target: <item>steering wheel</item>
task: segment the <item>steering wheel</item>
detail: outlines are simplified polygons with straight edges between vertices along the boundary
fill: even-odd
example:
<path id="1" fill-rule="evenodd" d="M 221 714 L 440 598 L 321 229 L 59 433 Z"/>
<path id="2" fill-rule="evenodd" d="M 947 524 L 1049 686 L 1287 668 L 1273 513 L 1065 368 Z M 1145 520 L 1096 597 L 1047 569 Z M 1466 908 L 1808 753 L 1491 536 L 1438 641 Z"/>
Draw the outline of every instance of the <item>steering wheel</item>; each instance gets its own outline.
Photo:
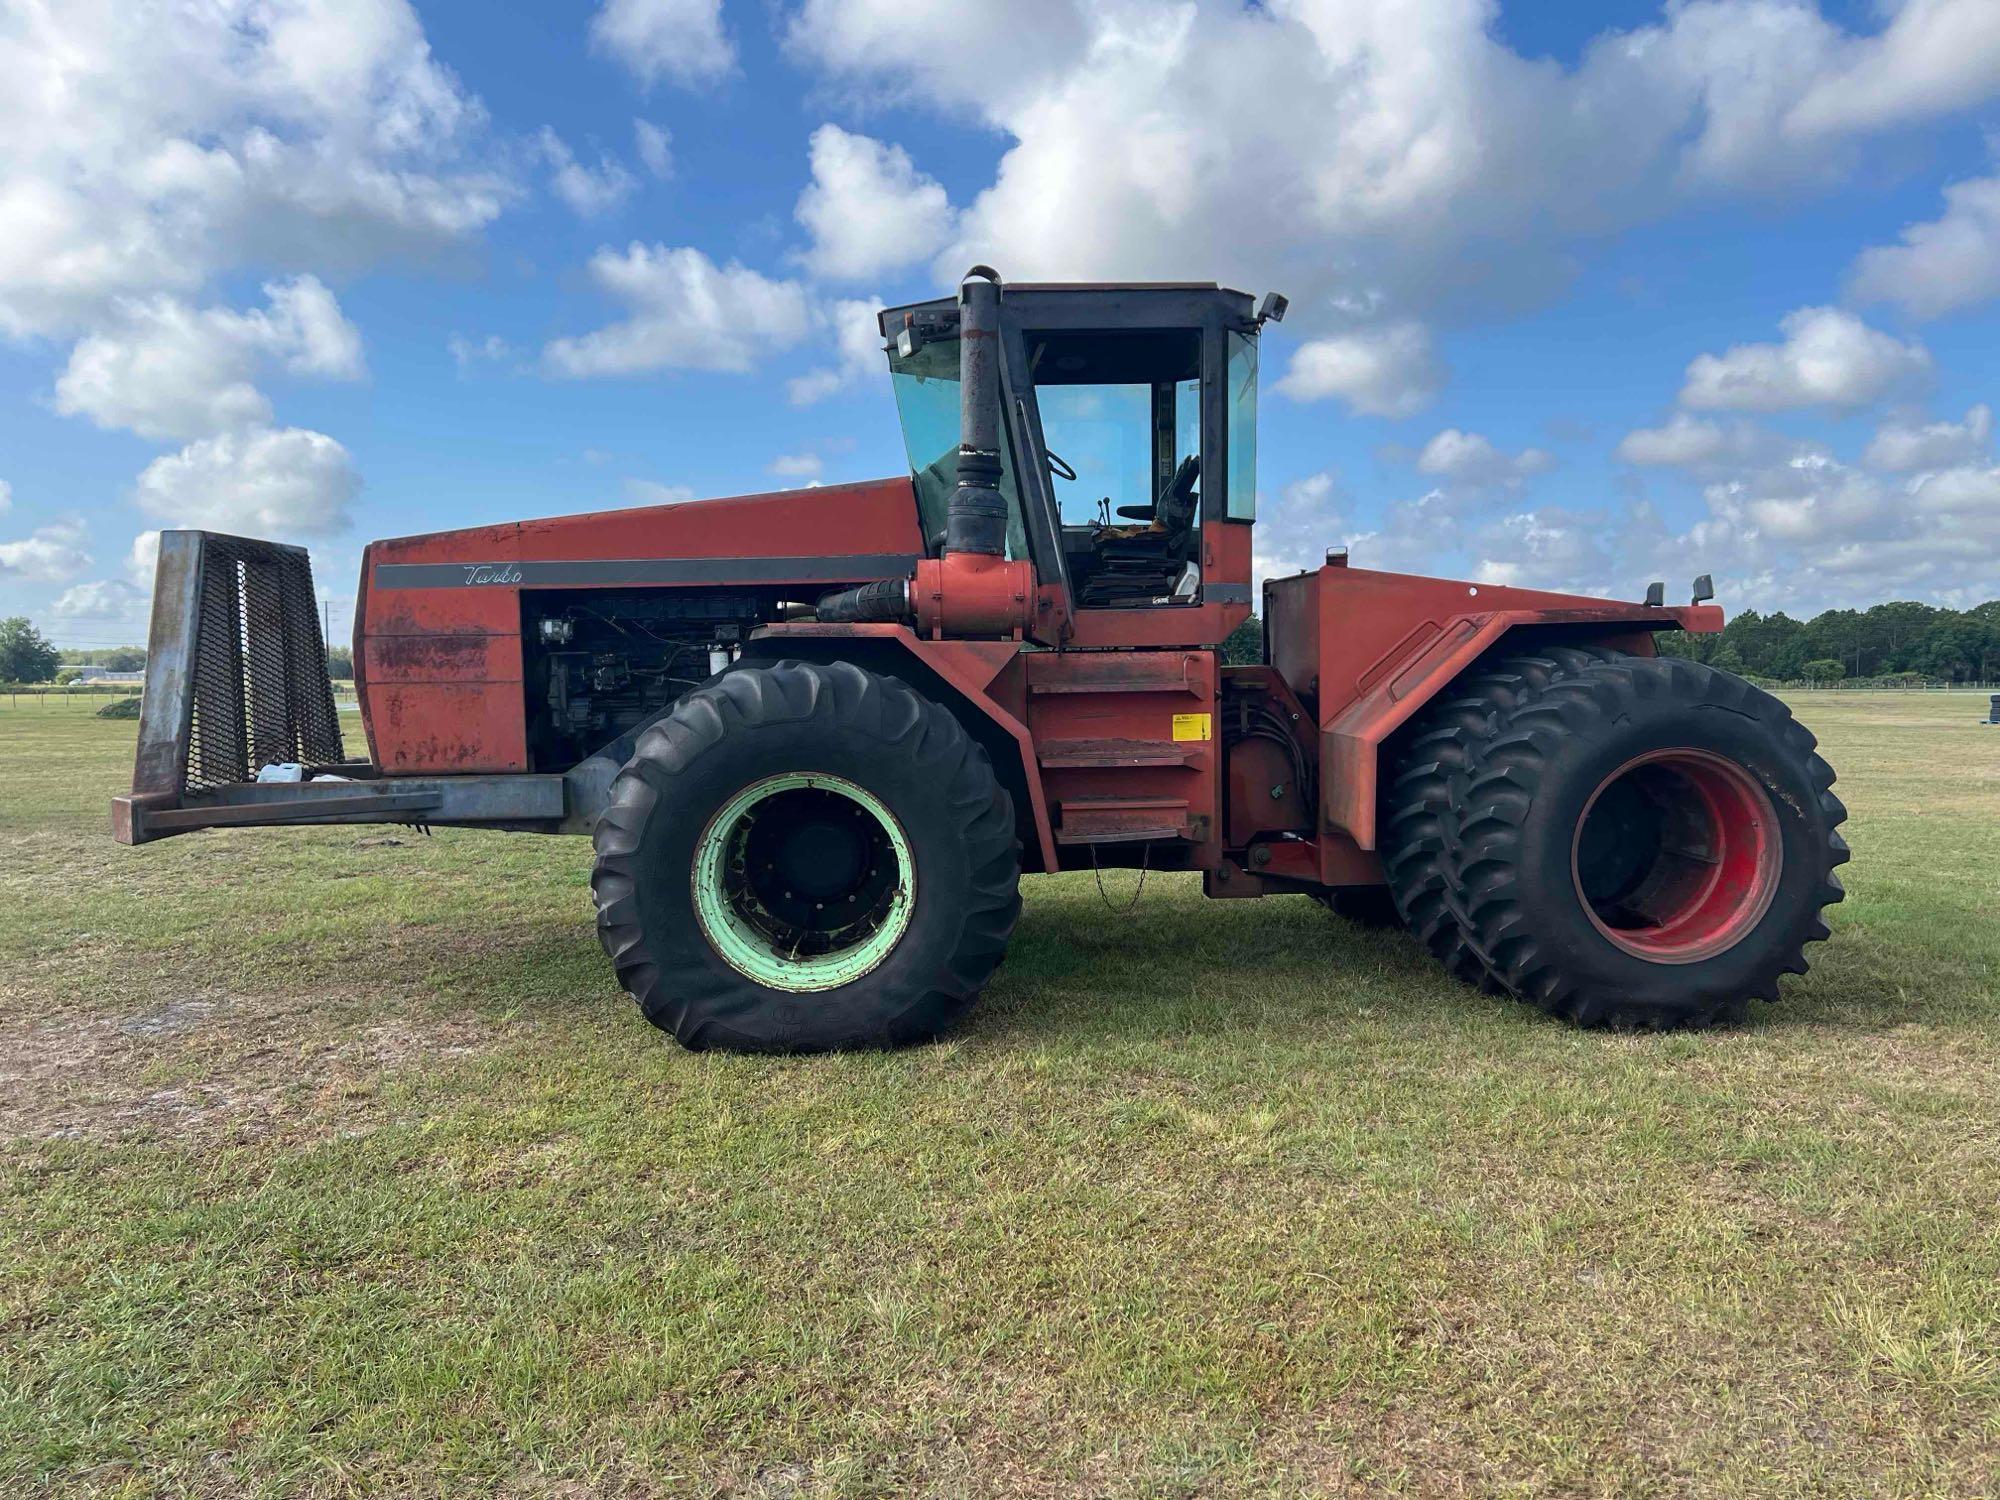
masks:
<path id="1" fill-rule="evenodd" d="M 1054 476 L 1069 482 L 1075 482 L 1078 476 L 1074 468 L 1053 451 L 1045 450 L 1045 457 L 1048 469 Z"/>

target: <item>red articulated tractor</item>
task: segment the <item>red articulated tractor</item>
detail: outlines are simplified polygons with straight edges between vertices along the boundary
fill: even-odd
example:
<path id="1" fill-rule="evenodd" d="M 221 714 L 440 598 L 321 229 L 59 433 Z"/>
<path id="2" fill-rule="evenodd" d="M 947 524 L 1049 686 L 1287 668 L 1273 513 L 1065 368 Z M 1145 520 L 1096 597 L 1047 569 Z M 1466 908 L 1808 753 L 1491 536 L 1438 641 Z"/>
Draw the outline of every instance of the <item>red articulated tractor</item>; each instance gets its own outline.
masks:
<path id="1" fill-rule="evenodd" d="M 1831 771 L 1783 703 L 1731 674 L 1655 650 L 1660 631 L 1718 631 L 1715 605 L 1666 606 L 1658 583 L 1641 603 L 1368 571 L 1329 551 L 1324 566 L 1252 587 L 1259 332 L 1285 305 L 1208 284 L 1008 285 L 982 266 L 950 297 L 879 315 L 911 473 L 879 481 L 464 529 L 370 544 L 362 564 L 353 656 L 367 758 L 348 758 L 334 708 L 306 555 L 266 542 L 183 530 L 163 536 L 134 788 L 113 805 L 116 837 L 134 844 L 203 828 L 393 823 L 590 835 L 598 929 L 619 980 L 653 1022 L 692 1047 L 795 1052 L 904 1043 L 938 1034 L 965 1014 L 1006 955 L 1024 874 L 1111 867 L 1197 872 L 1217 899 L 1301 893 L 1354 912 L 1389 908 L 1455 975 L 1584 1025 L 1671 1028 L 1733 1019 L 1805 965 L 1846 856 Z M 1219 649 L 1258 604 L 1262 662 L 1226 666 Z"/>

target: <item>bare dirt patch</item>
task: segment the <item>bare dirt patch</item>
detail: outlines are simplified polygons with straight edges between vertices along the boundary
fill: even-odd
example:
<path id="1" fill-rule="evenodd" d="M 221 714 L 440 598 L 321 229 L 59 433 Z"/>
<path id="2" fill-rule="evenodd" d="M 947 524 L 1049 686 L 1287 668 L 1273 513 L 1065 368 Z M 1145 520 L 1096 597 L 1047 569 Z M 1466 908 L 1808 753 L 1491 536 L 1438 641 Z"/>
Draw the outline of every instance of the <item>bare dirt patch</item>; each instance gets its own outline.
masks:
<path id="1" fill-rule="evenodd" d="M 397 998 L 322 993 L 309 1001 L 274 993 L 238 994 L 211 992 L 177 998 L 150 1010 L 128 1015 L 65 1014 L 0 1029 L 0 1136 L 44 1140 L 115 1140 L 144 1135 L 212 1141 L 333 1134 L 377 1124 L 382 1087 L 409 1069 L 485 1051 L 500 1033 L 485 1021 L 446 1017 Z"/>

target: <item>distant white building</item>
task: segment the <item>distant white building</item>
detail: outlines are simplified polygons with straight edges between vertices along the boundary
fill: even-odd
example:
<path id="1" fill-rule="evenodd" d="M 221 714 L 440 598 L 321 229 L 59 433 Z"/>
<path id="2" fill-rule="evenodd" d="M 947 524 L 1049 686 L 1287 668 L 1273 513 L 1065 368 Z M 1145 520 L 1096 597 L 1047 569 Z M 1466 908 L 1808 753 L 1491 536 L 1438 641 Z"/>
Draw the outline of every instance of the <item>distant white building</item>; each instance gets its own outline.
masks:
<path id="1" fill-rule="evenodd" d="M 86 683 L 125 684 L 143 684 L 145 677 L 144 671 L 113 671 L 100 666 L 84 665 L 74 669 L 77 674 L 76 681 Z"/>

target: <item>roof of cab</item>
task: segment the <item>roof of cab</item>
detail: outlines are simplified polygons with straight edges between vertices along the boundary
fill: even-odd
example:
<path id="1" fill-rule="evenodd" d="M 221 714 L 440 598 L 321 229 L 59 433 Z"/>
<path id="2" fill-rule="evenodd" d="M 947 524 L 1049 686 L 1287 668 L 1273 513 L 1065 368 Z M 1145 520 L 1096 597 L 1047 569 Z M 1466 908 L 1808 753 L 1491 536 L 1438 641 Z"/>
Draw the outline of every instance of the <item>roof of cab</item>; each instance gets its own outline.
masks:
<path id="1" fill-rule="evenodd" d="M 1210 281 L 1177 281 L 1171 282 L 1035 282 L 1002 283 L 1003 299 L 1020 304 L 1019 299 L 1045 300 L 1044 307 L 1052 310 L 1073 299 L 1093 299 L 1099 304 L 1105 326 L 1145 323 L 1200 324 L 1210 311 L 1219 312 L 1228 323 L 1252 323 L 1251 295 Z M 929 323 L 933 330 L 956 319 L 956 295 L 884 308 L 878 314 L 878 327 L 886 338 L 908 322 Z"/>

